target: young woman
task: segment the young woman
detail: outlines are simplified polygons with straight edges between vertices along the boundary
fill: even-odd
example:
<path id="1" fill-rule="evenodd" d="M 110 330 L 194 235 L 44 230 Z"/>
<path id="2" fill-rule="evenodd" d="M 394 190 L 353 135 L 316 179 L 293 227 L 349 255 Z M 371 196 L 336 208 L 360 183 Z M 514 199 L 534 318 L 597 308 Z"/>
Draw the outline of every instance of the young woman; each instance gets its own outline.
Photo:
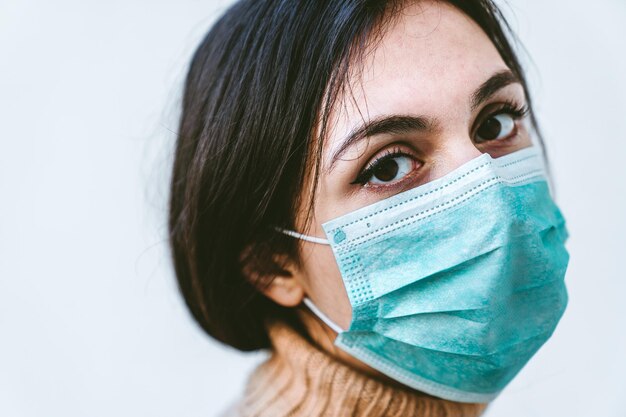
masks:
<path id="1" fill-rule="evenodd" d="M 563 279 L 568 261 L 565 222 L 550 196 L 537 128 L 524 75 L 505 33 L 506 24 L 492 1 L 251 0 L 237 2 L 217 21 L 195 53 L 187 76 L 171 186 L 170 227 L 173 258 L 180 289 L 196 321 L 215 339 L 242 350 L 271 349 L 271 357 L 255 371 L 230 416 L 478 416 L 551 335 L 568 302 Z"/>

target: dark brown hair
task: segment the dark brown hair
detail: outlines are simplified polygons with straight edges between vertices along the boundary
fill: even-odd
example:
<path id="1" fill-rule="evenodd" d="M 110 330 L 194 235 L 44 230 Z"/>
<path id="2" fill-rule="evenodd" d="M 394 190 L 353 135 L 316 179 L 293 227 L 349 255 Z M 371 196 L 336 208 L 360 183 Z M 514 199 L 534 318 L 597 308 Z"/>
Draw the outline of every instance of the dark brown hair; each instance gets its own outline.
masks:
<path id="1" fill-rule="evenodd" d="M 294 311 L 276 304 L 261 294 L 257 286 L 269 284 L 262 278 L 287 273 L 275 255 L 284 255 L 297 264 L 299 259 L 296 240 L 275 232 L 274 225 L 293 230 L 297 211 L 302 207 L 313 208 L 314 187 L 307 202 L 302 194 L 306 173 L 312 173 L 316 185 L 328 116 L 335 100 L 345 88 L 348 70 L 362 59 L 365 50 L 381 38 L 384 28 L 396 14 L 401 2 L 376 0 L 321 1 L 317 0 L 243 0 L 234 4 L 217 20 L 195 52 L 186 79 L 171 184 L 169 222 L 170 242 L 177 281 L 186 303 L 197 323 L 213 337 L 240 350 L 260 349 L 269 345 L 263 320 L 275 316 L 299 326 Z M 448 1 L 476 22 L 491 40 L 508 66 L 521 80 L 527 97 L 532 123 L 537 131 L 523 71 L 507 37 L 510 31 L 500 12 L 491 0 Z M 246 276 L 258 276 L 258 282 L 252 283 Z"/>

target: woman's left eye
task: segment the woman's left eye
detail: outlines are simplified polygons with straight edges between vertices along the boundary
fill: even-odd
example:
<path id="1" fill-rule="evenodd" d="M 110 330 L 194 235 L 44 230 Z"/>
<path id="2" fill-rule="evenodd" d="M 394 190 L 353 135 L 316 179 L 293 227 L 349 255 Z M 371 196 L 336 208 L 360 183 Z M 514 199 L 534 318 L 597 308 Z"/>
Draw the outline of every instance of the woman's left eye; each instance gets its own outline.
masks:
<path id="1" fill-rule="evenodd" d="M 501 113 L 489 117 L 488 119 L 481 123 L 476 132 L 476 142 L 482 142 L 498 140 L 507 138 L 513 134 L 515 130 L 515 124 L 516 120 L 515 116 L 508 113 Z"/>
<path id="2" fill-rule="evenodd" d="M 359 184 L 386 185 L 398 182 L 407 176 L 415 169 L 416 159 L 402 152 L 392 152 L 377 159 L 364 170 L 363 170 L 352 184 Z"/>

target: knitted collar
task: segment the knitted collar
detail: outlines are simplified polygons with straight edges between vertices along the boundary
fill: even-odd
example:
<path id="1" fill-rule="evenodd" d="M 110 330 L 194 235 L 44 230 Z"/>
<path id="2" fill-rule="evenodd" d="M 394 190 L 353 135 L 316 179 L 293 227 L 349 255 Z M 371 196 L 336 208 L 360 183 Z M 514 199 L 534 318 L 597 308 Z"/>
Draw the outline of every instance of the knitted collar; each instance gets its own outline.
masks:
<path id="1" fill-rule="evenodd" d="M 487 405 L 456 403 L 432 397 L 403 387 L 393 386 L 369 376 L 342 363 L 312 344 L 289 326 L 280 322 L 274 322 L 267 325 L 273 348 L 271 356 L 254 371 L 247 384 L 243 400 L 240 404 L 239 413 L 243 416 L 272 417 L 361 416 L 384 417 L 389 416 L 418 417 L 477 417 L 484 411 Z"/>

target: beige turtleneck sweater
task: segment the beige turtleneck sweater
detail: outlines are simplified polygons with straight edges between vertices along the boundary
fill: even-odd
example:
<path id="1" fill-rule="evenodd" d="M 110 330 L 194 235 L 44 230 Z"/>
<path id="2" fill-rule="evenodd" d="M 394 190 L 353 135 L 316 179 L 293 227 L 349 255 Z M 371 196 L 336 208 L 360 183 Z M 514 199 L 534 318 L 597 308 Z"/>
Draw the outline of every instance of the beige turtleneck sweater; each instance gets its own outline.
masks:
<path id="1" fill-rule="evenodd" d="M 486 409 L 486 404 L 470 404 L 456 403 L 431 397 L 409 389 L 385 383 L 358 371 L 342 363 L 312 344 L 287 325 L 279 322 L 269 325 L 269 333 L 273 348 L 271 357 L 256 369 L 250 377 L 242 399 L 224 417 L 316 417 L 320 416 L 385 417 L 389 416 L 416 417 L 477 417 Z"/>

